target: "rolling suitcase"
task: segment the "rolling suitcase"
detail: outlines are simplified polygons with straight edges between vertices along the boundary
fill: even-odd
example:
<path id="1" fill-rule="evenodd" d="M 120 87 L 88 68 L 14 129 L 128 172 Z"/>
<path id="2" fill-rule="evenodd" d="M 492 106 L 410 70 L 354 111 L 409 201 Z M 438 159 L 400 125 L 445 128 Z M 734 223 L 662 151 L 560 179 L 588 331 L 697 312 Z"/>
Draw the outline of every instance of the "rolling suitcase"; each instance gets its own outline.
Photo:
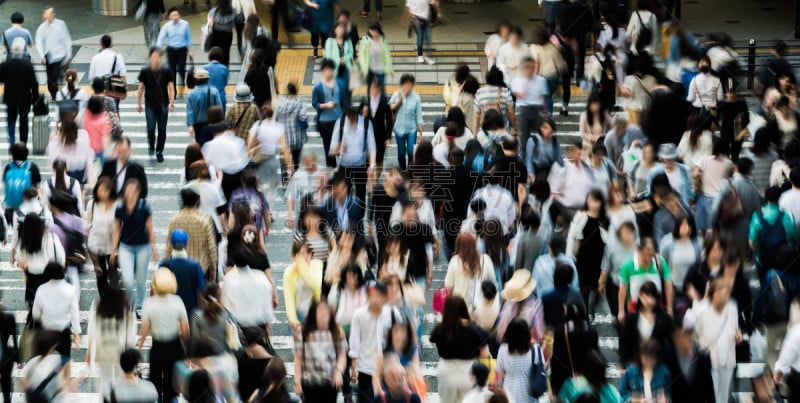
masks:
<path id="1" fill-rule="evenodd" d="M 48 115 L 33 116 L 32 133 L 32 152 L 37 155 L 44 155 L 49 140 L 50 128 L 50 120 Z"/>
<path id="2" fill-rule="evenodd" d="M 40 155 L 44 154 L 47 145 L 49 141 L 49 135 L 50 131 L 49 122 L 49 108 L 43 95 L 39 94 L 33 104 L 32 142 L 32 152 L 35 154 Z"/>

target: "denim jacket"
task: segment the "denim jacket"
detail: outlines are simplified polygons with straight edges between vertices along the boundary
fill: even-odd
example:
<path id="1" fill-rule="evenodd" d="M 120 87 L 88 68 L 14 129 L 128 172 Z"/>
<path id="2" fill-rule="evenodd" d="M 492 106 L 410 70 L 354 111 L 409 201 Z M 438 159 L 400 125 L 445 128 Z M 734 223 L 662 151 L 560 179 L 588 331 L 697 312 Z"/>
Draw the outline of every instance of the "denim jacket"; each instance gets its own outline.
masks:
<path id="1" fill-rule="evenodd" d="M 693 180 L 689 168 L 685 165 L 680 163 L 676 163 L 676 168 L 680 170 L 682 178 L 682 189 L 675 189 L 681 196 L 682 201 L 685 206 L 690 206 L 695 199 L 695 195 L 692 189 L 693 185 Z M 652 195 L 652 189 L 650 189 L 654 177 L 660 174 L 666 174 L 666 168 L 662 163 L 650 170 L 648 184 L 648 195 Z"/>
<path id="2" fill-rule="evenodd" d="M 634 397 L 643 395 L 645 390 L 643 374 L 638 366 L 630 365 L 627 369 L 620 383 L 620 392 L 623 402 L 630 402 Z M 654 369 L 653 376 L 651 380 L 651 390 L 654 396 L 663 391 L 667 399 L 671 402 L 671 393 L 670 391 L 671 377 L 669 370 L 664 364 L 658 363 Z"/>

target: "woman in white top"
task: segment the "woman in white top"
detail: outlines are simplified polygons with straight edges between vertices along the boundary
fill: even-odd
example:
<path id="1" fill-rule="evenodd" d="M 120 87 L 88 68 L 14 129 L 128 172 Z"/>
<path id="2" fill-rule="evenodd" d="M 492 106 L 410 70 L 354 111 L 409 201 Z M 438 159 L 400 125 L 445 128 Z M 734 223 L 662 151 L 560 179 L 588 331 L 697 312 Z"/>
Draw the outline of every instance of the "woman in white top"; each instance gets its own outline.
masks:
<path id="1" fill-rule="evenodd" d="M 696 338 L 700 347 L 710 352 L 713 384 L 717 402 L 725 402 L 729 400 L 734 370 L 736 366 L 736 345 L 742 341 L 742 335 L 738 324 L 736 303 L 730 300 L 732 287 L 725 279 L 719 278 L 710 283 L 708 291 L 708 298 L 700 303 L 696 310 L 694 327 Z"/>
<path id="2" fill-rule="evenodd" d="M 486 136 L 480 128 L 476 128 L 477 132 L 473 132 L 466 124 L 466 116 L 460 108 L 451 108 L 448 112 L 446 118 L 446 123 L 454 123 L 457 127 L 457 133 L 453 137 L 453 144 L 463 151 L 466 147 L 467 141 L 477 138 L 482 145 L 486 140 Z M 437 130 L 430 143 L 435 147 L 440 144 L 448 142 L 446 131 L 446 125 L 444 125 Z"/>
<path id="3" fill-rule="evenodd" d="M 167 268 L 160 268 L 153 276 L 151 284 L 153 295 L 145 300 L 142 309 L 141 326 L 138 343 L 138 347 L 141 352 L 147 336 L 151 334 L 152 346 L 150 353 L 150 378 L 160 395 L 164 395 L 164 401 L 171 401 L 177 396 L 172 386 L 173 365 L 184 358 L 184 350 L 181 338 L 188 341 L 189 331 L 189 324 L 185 306 L 180 298 L 175 295 L 177 288 L 177 281 L 173 273 Z"/>
<path id="4" fill-rule="evenodd" d="M 612 15 L 603 15 L 603 20 L 602 29 L 599 34 L 597 41 L 601 49 L 605 49 L 609 45 L 615 50 L 614 54 L 617 66 L 618 77 L 624 77 L 624 74 L 618 74 L 627 71 L 628 60 L 627 51 L 629 49 L 630 39 L 626 31 Z"/>
<path id="5" fill-rule="evenodd" d="M 381 278 L 387 275 L 397 275 L 405 283 L 407 274 L 407 268 L 413 263 L 409 261 L 410 252 L 404 238 L 396 235 L 390 235 L 386 241 L 385 250 L 382 256 L 382 260 L 377 277 Z"/>
<path id="6" fill-rule="evenodd" d="M 606 207 L 606 214 L 609 221 L 609 225 L 607 231 L 608 236 L 609 248 L 615 247 L 619 244 L 618 231 L 624 222 L 628 222 L 632 223 L 638 234 L 636 215 L 637 213 L 634 208 L 627 200 L 625 187 L 620 179 L 616 179 L 611 181 L 608 192 L 608 199 Z"/>
<path id="7" fill-rule="evenodd" d="M 445 280 L 445 288 L 452 290 L 453 295 L 461 296 L 472 310 L 482 305 L 483 296 L 481 290 L 481 282 L 486 281 L 495 282 L 494 266 L 491 259 L 488 255 L 479 253 L 475 236 L 468 232 L 457 235 L 454 254 L 449 263 Z"/>
<path id="8" fill-rule="evenodd" d="M 350 331 L 350 327 L 354 312 L 359 308 L 367 304 L 367 295 L 363 273 L 360 267 L 354 264 L 348 264 L 341 272 L 341 276 L 338 282 L 331 290 L 328 300 L 332 308 L 336 313 L 335 315 L 336 323 L 340 325 L 349 339 Z"/>
<path id="9" fill-rule="evenodd" d="M 68 175 L 67 166 L 65 161 L 61 159 L 56 159 L 52 164 L 52 175 L 47 181 L 45 186 L 42 186 L 42 203 L 49 208 L 49 201 L 52 194 L 57 190 L 69 193 L 77 200 L 77 204 L 78 212 L 83 212 L 83 194 L 79 181 Z"/>
<path id="10" fill-rule="evenodd" d="M 630 39 L 630 49 L 635 55 L 639 51 L 638 47 L 650 50 L 650 53 L 660 53 L 660 51 L 656 51 L 660 38 L 660 26 L 654 13 L 649 10 L 649 2 L 646 0 L 637 0 L 637 8 L 631 15 L 627 27 L 626 32 Z M 640 38 L 645 30 L 649 30 L 651 34 L 649 43 L 640 43 Z"/>
<path id="11" fill-rule="evenodd" d="M 275 192 L 281 180 L 279 152 L 283 158 L 289 176 L 291 176 L 293 164 L 291 153 L 286 140 L 284 125 L 274 120 L 274 110 L 268 102 L 262 108 L 263 119 L 256 122 L 250 130 L 247 145 L 248 153 L 260 147 L 260 153 L 263 159 L 257 170 L 259 181 L 269 186 L 268 196 L 272 196 L 273 202 Z"/>
<path id="12" fill-rule="evenodd" d="M 686 276 L 692 267 L 701 260 L 702 248 L 701 239 L 697 237 L 697 231 L 694 219 L 690 214 L 678 220 L 672 233 L 664 236 L 659 242 L 659 250 L 666 261 L 670 271 L 674 287 L 677 292 L 684 294 L 684 287 Z"/>
<path id="13" fill-rule="evenodd" d="M 709 57 L 705 56 L 698 61 L 698 66 L 699 74 L 694 77 L 690 83 L 687 95 L 687 101 L 691 102 L 693 107 L 697 109 L 706 108 L 711 114 L 715 121 L 717 117 L 712 115 L 716 113 L 711 110 L 716 110 L 718 103 L 723 100 L 723 90 L 721 81 L 715 76 L 711 74 L 711 63 Z"/>
<path id="14" fill-rule="evenodd" d="M 97 363 L 101 381 L 100 392 L 107 396 L 110 392 L 112 381 L 122 373 L 119 365 L 121 353 L 135 345 L 136 341 L 136 321 L 128 304 L 129 299 L 124 290 L 117 288 L 106 288 L 101 290 L 99 300 L 93 302 L 87 330 L 88 338 L 88 349 L 86 357 L 87 364 Z"/>
<path id="15" fill-rule="evenodd" d="M 714 201 L 719 197 L 722 183 L 729 178 L 733 168 L 733 164 L 727 156 L 728 152 L 728 145 L 721 141 L 714 141 L 712 151 L 712 155 L 705 156 L 699 160 L 693 170 L 693 176 L 700 179 L 701 185 L 700 192 L 698 193 L 695 216 L 697 223 L 697 227 L 700 232 L 701 238 L 705 236 L 707 230 L 711 229 L 711 213 Z"/>
<path id="16" fill-rule="evenodd" d="M 508 40 L 510 32 L 512 28 L 510 21 L 503 19 L 497 25 L 496 32 L 490 35 L 485 44 L 484 50 L 488 63 L 488 68 L 491 69 L 495 65 L 496 59 L 500 49 Z"/>
<path id="17" fill-rule="evenodd" d="M 464 64 L 460 64 L 456 68 L 451 79 L 446 84 L 444 88 L 443 95 L 445 103 L 445 114 L 455 107 L 460 108 L 465 117 L 466 126 L 473 132 L 478 129 L 474 127 L 475 117 L 475 96 L 480 86 L 475 77 L 471 75 L 469 67 Z"/>
<path id="18" fill-rule="evenodd" d="M 76 70 L 72 69 L 69 69 L 65 72 L 64 79 L 67 85 L 56 93 L 56 117 L 57 121 L 61 121 L 61 112 L 57 105 L 60 101 L 71 100 L 77 102 L 78 106 L 77 113 L 72 120 L 80 122 L 90 99 L 90 95 L 83 89 L 77 85 L 78 79 L 78 74 Z"/>
<path id="19" fill-rule="evenodd" d="M 678 145 L 678 152 L 685 165 L 690 168 L 694 168 L 702 158 L 711 154 L 713 146 L 713 135 L 711 131 L 706 129 L 707 125 L 702 122 L 698 113 L 692 113 L 689 118 L 687 125 L 689 129 L 683 135 Z"/>
<path id="20" fill-rule="evenodd" d="M 23 390 L 30 388 L 37 388 L 54 373 L 55 374 L 42 389 L 42 396 L 52 403 L 59 403 L 66 402 L 69 394 L 74 391 L 76 384 L 84 379 L 80 377 L 73 378 L 70 383 L 70 370 L 69 365 L 63 365 L 61 355 L 56 351 L 61 337 L 57 332 L 39 331 L 35 337 L 36 356 L 27 361 L 22 372 L 22 382 Z"/>
<path id="21" fill-rule="evenodd" d="M 77 180 L 82 184 L 86 183 L 88 170 L 95 158 L 95 154 L 90 144 L 88 133 L 84 129 L 79 129 L 75 121 L 65 120 L 60 122 L 56 129 L 56 133 L 50 136 L 49 142 L 46 149 L 46 155 L 48 159 L 48 163 L 52 165 L 55 160 L 59 159 L 66 162 L 68 174 Z"/>
<path id="22" fill-rule="evenodd" d="M 86 211 L 86 221 L 90 228 L 87 243 L 95 271 L 98 291 L 102 291 L 108 287 L 111 281 L 109 277 L 109 263 L 111 250 L 113 249 L 112 242 L 116 205 L 116 199 L 112 196 L 113 182 L 109 177 L 102 177 L 98 179 L 93 192 L 93 199 L 89 204 Z"/>
<path id="23" fill-rule="evenodd" d="M 62 244 L 56 235 L 46 229 L 45 223 L 39 215 L 34 213 L 29 213 L 24 219 L 22 232 L 16 247 L 16 266 L 23 271 L 26 280 L 25 299 L 29 307 L 32 305 L 37 289 L 48 280 L 44 272 L 47 263 L 54 261 L 64 266 L 66 258 Z"/>

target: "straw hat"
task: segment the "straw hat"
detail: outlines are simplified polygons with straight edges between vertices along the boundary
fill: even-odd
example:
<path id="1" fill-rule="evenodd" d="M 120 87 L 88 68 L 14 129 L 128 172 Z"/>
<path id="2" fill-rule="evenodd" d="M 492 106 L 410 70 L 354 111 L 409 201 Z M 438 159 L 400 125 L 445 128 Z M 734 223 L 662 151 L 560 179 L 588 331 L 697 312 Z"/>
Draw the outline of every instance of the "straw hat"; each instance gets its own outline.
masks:
<path id="1" fill-rule="evenodd" d="M 502 294 L 503 299 L 507 301 L 519 302 L 528 298 L 532 293 L 536 286 L 536 281 L 531 278 L 531 272 L 524 269 L 519 269 L 514 272 L 512 277 L 505 285 Z"/>
<path id="2" fill-rule="evenodd" d="M 194 71 L 194 75 L 196 79 L 208 79 L 209 75 L 208 71 L 202 68 L 196 68 Z"/>
<path id="3" fill-rule="evenodd" d="M 177 290 L 177 284 L 176 277 L 169 268 L 163 267 L 157 270 L 154 275 L 152 280 L 151 287 L 155 295 L 164 295 L 175 294 Z"/>

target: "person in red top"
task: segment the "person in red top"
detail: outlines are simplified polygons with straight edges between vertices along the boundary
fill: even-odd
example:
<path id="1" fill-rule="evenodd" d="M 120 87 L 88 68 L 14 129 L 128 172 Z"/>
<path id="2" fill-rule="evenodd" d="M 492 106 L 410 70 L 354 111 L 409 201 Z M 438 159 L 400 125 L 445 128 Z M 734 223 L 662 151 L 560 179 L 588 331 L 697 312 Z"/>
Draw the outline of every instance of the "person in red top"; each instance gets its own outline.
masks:
<path id="1" fill-rule="evenodd" d="M 103 162 L 103 156 L 105 148 L 108 143 L 111 130 L 111 121 L 109 116 L 104 107 L 104 97 L 96 95 L 90 98 L 87 105 L 87 110 L 82 120 L 83 129 L 88 133 L 90 145 L 96 156 L 100 159 L 102 165 Z"/>

